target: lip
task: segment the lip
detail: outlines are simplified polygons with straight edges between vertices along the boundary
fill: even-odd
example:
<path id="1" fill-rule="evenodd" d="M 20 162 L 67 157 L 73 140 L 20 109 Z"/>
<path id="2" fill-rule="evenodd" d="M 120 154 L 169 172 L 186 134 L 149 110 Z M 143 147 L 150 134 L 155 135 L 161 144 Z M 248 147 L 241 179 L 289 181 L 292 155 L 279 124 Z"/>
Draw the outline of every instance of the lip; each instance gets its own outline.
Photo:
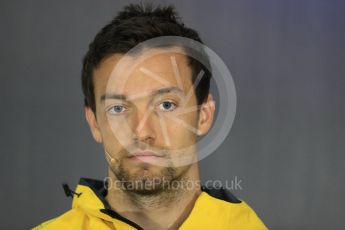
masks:
<path id="1" fill-rule="evenodd" d="M 149 156 L 162 157 L 162 156 L 154 152 L 150 151 L 140 151 L 142 152 L 137 152 L 130 154 L 129 158 L 130 157 L 134 157 Z"/>
<path id="2" fill-rule="evenodd" d="M 142 151 L 140 152 L 136 152 L 131 154 L 128 158 L 135 161 L 146 161 L 144 162 L 151 161 L 156 161 L 160 159 L 162 159 L 162 155 L 160 155 L 154 152 L 150 151 Z"/>

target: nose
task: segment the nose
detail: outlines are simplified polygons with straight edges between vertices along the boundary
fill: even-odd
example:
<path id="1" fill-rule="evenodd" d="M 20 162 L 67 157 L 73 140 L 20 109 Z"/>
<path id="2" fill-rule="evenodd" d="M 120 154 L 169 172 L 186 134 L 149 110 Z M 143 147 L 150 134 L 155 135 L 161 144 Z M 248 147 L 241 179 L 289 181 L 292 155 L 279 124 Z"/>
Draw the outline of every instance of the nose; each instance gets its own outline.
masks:
<path id="1" fill-rule="evenodd" d="M 154 118 L 153 120 L 154 115 L 151 109 L 147 109 L 139 111 L 138 109 L 135 117 L 134 128 L 135 139 L 138 141 L 142 142 L 146 142 L 150 144 L 156 139 L 156 134 L 155 129 Z"/>

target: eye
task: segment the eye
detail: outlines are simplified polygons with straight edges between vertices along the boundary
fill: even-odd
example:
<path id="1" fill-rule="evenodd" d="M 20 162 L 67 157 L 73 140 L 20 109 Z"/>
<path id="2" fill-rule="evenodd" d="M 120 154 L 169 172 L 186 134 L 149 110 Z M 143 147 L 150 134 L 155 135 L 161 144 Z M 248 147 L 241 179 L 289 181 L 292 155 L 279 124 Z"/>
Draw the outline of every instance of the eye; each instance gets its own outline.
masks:
<path id="1" fill-rule="evenodd" d="M 177 105 L 174 102 L 170 101 L 165 101 L 159 104 L 159 109 L 163 111 L 171 111 L 175 109 Z"/>
<path id="2" fill-rule="evenodd" d="M 122 105 L 116 105 L 111 107 L 110 107 L 107 111 L 112 114 L 113 114 L 117 115 L 122 113 L 127 109 Z"/>

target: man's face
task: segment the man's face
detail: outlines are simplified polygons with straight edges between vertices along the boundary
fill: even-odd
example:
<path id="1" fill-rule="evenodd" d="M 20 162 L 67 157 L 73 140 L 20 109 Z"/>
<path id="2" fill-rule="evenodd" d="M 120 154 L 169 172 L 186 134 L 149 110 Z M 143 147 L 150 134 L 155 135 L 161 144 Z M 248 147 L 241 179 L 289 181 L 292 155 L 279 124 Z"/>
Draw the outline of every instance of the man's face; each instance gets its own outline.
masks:
<path id="1" fill-rule="evenodd" d="M 148 58 L 143 55 L 133 56 L 126 61 L 131 68 L 120 69 L 127 74 L 114 74 L 113 70 L 123 56 L 122 54 L 115 54 L 103 60 L 99 66 L 94 72 L 94 87 L 96 106 L 96 118 L 90 115 L 88 120 L 94 136 L 98 142 L 102 142 L 106 151 L 115 161 L 109 161 L 109 167 L 116 177 L 123 182 L 145 182 L 154 185 L 155 189 L 146 187 L 136 192 L 146 193 L 162 189 L 163 183 L 168 183 L 179 178 L 187 171 L 191 164 L 183 164 L 186 160 L 192 162 L 196 156 L 195 146 L 198 133 L 204 133 L 208 130 L 210 125 L 200 124 L 200 115 L 205 118 L 205 114 L 199 114 L 192 81 L 192 72 L 185 55 L 171 51 L 158 54 Z M 155 50 L 146 50 L 142 53 L 146 55 Z M 204 109 L 199 113 L 205 113 Z M 212 118 L 206 122 L 212 122 Z"/>

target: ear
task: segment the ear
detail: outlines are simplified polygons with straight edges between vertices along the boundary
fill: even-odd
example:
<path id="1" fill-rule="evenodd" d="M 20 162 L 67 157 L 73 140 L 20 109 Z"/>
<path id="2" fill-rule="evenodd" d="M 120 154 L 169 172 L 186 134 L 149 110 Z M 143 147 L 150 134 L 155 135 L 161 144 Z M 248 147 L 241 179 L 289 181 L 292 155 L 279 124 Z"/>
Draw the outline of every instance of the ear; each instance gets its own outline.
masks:
<path id="1" fill-rule="evenodd" d="M 93 136 L 96 142 L 101 143 L 102 143 L 102 138 L 100 130 L 94 113 L 90 107 L 84 107 L 85 115 L 85 117 L 87 121 Z"/>
<path id="2" fill-rule="evenodd" d="M 212 125 L 214 116 L 215 108 L 215 103 L 213 99 L 212 94 L 209 94 L 206 101 L 202 104 L 200 110 L 199 114 L 198 127 L 198 135 L 201 136 L 205 135 L 208 132 Z"/>

